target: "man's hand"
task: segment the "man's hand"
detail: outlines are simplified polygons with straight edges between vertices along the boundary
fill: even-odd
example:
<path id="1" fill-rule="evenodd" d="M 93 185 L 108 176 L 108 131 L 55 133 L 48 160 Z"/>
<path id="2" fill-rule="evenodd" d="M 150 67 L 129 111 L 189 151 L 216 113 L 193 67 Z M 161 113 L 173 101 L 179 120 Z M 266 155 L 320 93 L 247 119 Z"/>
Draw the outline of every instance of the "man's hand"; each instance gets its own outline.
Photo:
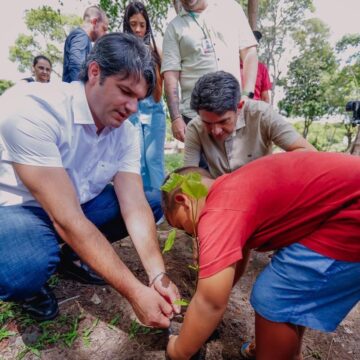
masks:
<path id="1" fill-rule="evenodd" d="M 180 296 L 178 288 L 176 286 L 165 273 L 157 278 L 156 278 L 154 282 L 151 286 L 151 288 L 152 288 L 158 292 L 172 307 L 174 312 L 176 313 L 180 313 L 181 307 L 180 305 L 175 305 L 174 303 L 175 301 L 180 299 Z"/>
<path id="2" fill-rule="evenodd" d="M 183 117 L 179 117 L 175 119 L 171 124 L 173 136 L 178 140 L 182 142 L 186 141 L 185 140 L 185 138 L 186 124 L 182 118 Z"/>
<path id="3" fill-rule="evenodd" d="M 170 320 L 173 315 L 173 309 L 171 305 L 156 291 L 152 288 L 146 286 L 142 286 L 129 300 L 137 317 L 142 324 L 152 327 L 167 328 L 170 326 Z"/>

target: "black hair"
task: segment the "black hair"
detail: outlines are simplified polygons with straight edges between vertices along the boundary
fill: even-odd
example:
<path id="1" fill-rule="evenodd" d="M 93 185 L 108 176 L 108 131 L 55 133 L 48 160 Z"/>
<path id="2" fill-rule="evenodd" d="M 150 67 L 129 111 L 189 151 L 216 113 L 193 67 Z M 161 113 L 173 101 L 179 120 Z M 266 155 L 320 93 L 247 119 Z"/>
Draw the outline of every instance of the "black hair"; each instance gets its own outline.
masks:
<path id="1" fill-rule="evenodd" d="M 209 73 L 204 75 L 197 80 L 191 95 L 191 109 L 195 110 L 197 113 L 201 110 L 205 110 L 211 112 L 221 115 L 228 111 L 237 111 L 238 104 L 240 100 L 240 88 L 238 80 L 231 74 L 223 71 Z"/>
<path id="2" fill-rule="evenodd" d="M 150 50 L 145 46 L 143 42 L 134 35 L 121 33 L 110 33 L 103 36 L 96 41 L 94 46 L 82 66 L 78 79 L 86 83 L 88 80 L 88 70 L 90 63 L 95 61 L 99 65 L 101 74 L 101 83 L 108 77 L 114 75 L 121 75 L 124 79 L 133 76 L 137 79 L 144 77 L 148 86 L 147 97 L 152 93 L 155 83 L 155 77 L 154 65 Z"/>
<path id="3" fill-rule="evenodd" d="M 253 33 L 258 43 L 259 43 L 259 42 L 262 37 L 262 33 L 260 31 L 256 30 L 254 31 L 253 32 Z"/>
<path id="4" fill-rule="evenodd" d="M 40 60 L 44 60 L 48 62 L 49 62 L 51 69 L 52 67 L 52 61 L 51 63 L 50 59 L 43 55 L 39 55 L 35 57 L 34 56 L 33 62 L 33 66 L 35 66 L 38 62 Z"/>
<path id="5" fill-rule="evenodd" d="M 151 45 L 153 52 L 154 59 L 160 67 L 161 62 L 159 53 L 156 45 L 151 26 L 149 17 L 145 6 L 142 2 L 138 1 L 133 1 L 128 4 L 126 8 L 124 13 L 123 26 L 123 33 L 129 33 L 133 34 L 130 24 L 130 18 L 136 14 L 140 14 L 144 17 L 146 24 L 146 29 L 143 41 L 149 46 L 151 40 Z"/>

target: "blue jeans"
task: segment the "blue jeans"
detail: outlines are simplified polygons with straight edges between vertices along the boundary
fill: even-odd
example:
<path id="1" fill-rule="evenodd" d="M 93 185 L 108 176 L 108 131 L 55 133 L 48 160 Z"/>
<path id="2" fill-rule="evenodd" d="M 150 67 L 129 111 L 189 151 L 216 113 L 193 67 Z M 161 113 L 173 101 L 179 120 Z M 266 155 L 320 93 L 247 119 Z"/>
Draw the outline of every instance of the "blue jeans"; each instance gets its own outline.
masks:
<path id="1" fill-rule="evenodd" d="M 166 129 L 166 121 L 163 101 L 156 103 L 151 95 L 138 103 L 138 112 L 132 115 L 129 119 L 138 130 L 141 150 L 141 173 L 144 186 L 145 189 L 160 189 L 165 176 L 164 165 L 164 149 Z"/>
<path id="2" fill-rule="evenodd" d="M 16 205 L 14 206 L 0 206 L 0 300 L 20 300 L 37 293 L 55 271 L 60 260 L 60 245 L 62 241 L 56 232 L 49 217 L 43 209 L 38 207 Z M 100 195 L 81 206 L 86 217 L 112 242 L 127 236 L 127 231 L 121 216 L 118 201 L 113 187 L 109 184 Z M 158 212 L 160 207 L 159 199 L 160 195 L 150 193 L 148 199 L 154 214 Z"/>

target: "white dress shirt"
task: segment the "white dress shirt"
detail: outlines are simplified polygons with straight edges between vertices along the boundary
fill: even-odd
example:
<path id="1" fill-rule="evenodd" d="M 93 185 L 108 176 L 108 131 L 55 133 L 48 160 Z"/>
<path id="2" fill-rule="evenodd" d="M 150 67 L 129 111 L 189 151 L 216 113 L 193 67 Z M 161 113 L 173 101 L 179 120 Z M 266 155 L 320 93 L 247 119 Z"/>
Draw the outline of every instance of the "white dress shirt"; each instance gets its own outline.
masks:
<path id="1" fill-rule="evenodd" d="M 63 167 L 67 172 L 74 186 L 80 203 L 85 203 L 98 195 L 113 178 L 118 171 L 140 174 L 140 154 L 137 131 L 127 119 L 118 129 L 105 127 L 99 136 L 86 99 L 84 84 L 80 82 L 54 84 L 34 83 L 17 84 L 0 98 L 1 115 L 0 120 L 0 205 L 14 205 L 21 204 L 38 206 L 32 195 L 22 183 L 14 171 L 11 163 L 51 167 Z"/>

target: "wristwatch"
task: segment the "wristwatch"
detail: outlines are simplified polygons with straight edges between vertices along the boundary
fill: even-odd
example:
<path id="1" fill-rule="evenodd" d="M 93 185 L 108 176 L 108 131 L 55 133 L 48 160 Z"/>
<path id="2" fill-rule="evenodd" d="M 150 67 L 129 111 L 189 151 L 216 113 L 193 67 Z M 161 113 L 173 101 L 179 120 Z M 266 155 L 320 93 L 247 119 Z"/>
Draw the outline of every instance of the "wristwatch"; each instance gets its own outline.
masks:
<path id="1" fill-rule="evenodd" d="M 241 95 L 243 96 L 247 96 L 248 98 L 252 99 L 254 98 L 254 94 L 253 92 L 245 91 L 246 90 L 242 91 Z"/>

